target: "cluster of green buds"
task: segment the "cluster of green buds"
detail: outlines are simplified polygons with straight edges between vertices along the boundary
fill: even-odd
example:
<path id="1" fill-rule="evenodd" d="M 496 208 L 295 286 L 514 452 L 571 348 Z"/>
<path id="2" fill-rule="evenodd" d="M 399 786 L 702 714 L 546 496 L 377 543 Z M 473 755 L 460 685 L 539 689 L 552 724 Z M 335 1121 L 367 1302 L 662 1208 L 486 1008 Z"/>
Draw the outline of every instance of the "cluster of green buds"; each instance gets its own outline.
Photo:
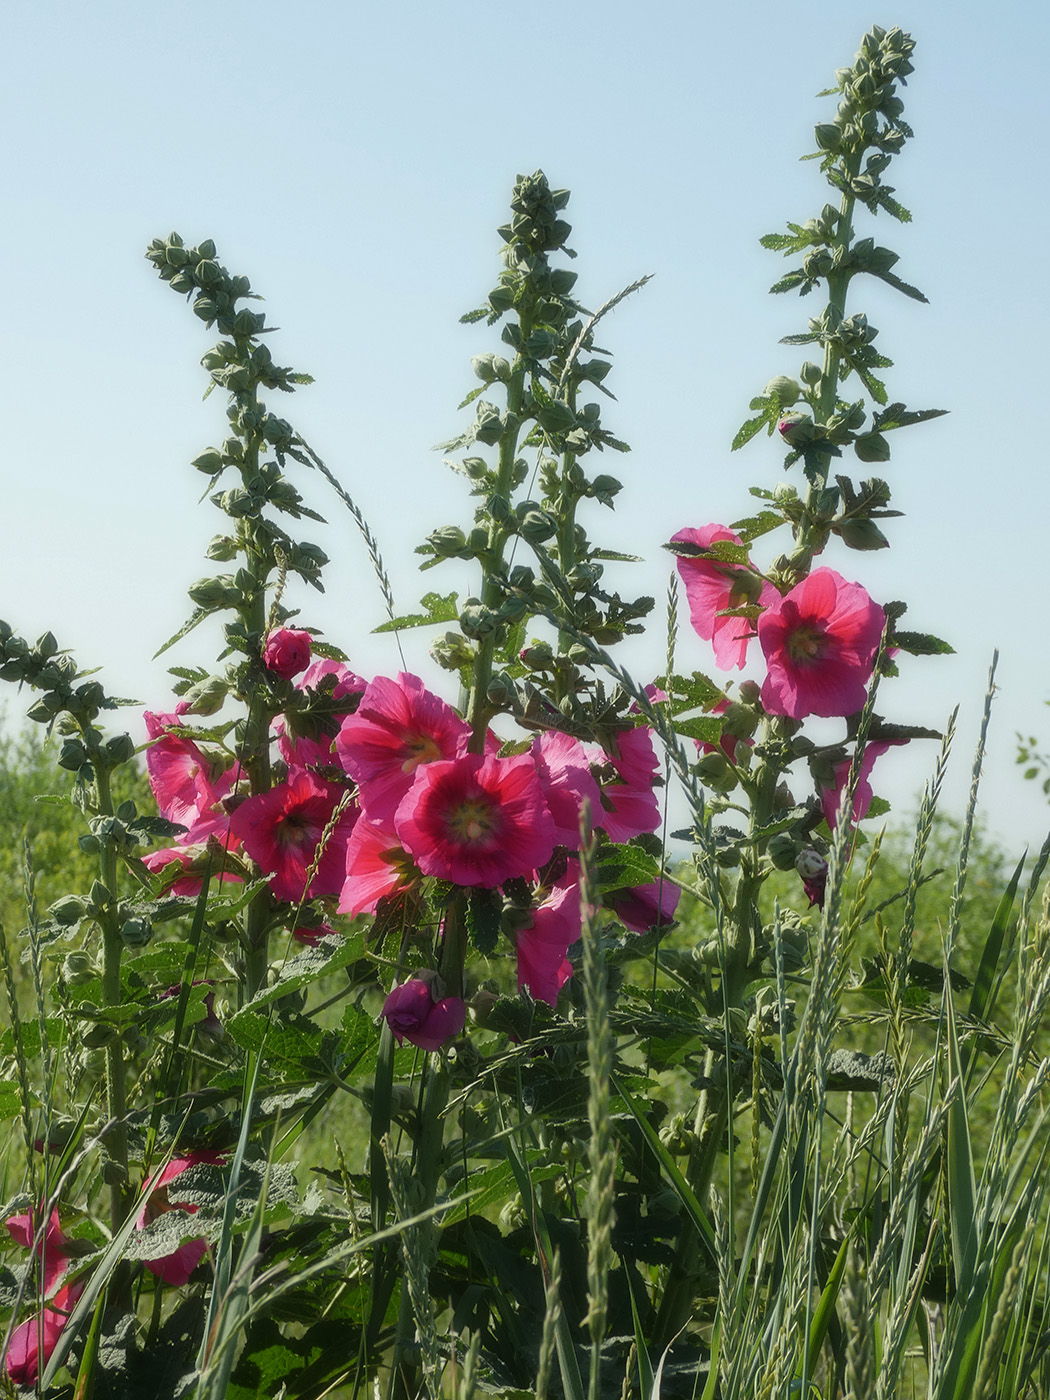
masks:
<path id="1" fill-rule="evenodd" d="M 784 337 L 784 344 L 819 346 L 823 359 L 803 363 L 796 376 L 777 375 L 750 404 L 754 415 L 740 429 L 732 446 L 739 448 L 765 427 L 770 436 L 776 433 L 788 448 L 785 469 L 801 461 L 809 488 L 803 499 L 791 488 L 756 493 L 772 500 L 775 513 L 791 524 L 798 542 L 811 556 L 822 549 L 832 533 L 851 549 L 873 550 L 889 544 L 876 521 L 900 513 L 886 509 L 891 492 L 879 477 L 864 481 L 857 487 L 843 474 L 829 481 L 831 462 L 849 447 L 864 465 L 889 460 L 891 431 L 939 416 L 940 410 L 909 411 L 903 402 L 888 403 L 887 389 L 875 372 L 893 364 L 873 346 L 879 332 L 862 313 L 845 311 L 851 279 L 866 272 L 919 302 L 927 298 L 893 271 L 899 255 L 867 238 L 854 238 L 854 215 L 858 203 L 874 214 L 882 210 L 904 223 L 911 219 L 883 177 L 889 164 L 913 132 L 902 119 L 903 104 L 895 89 L 910 74 L 914 41 L 900 29 L 871 28 L 851 66 L 836 73 L 836 87 L 821 95 L 837 94 L 841 100 L 833 121 L 816 125 L 816 157 L 827 180 L 839 196 L 838 205 L 826 204 L 818 216 L 761 239 L 763 246 L 789 257 L 802 254 L 802 261 L 771 288 L 775 293 L 797 290 L 803 296 L 822 285 L 826 288 L 827 304 L 802 333 Z M 864 397 L 851 401 L 840 398 L 840 385 L 853 374 L 876 406 L 869 421 Z"/>
<path id="2" fill-rule="evenodd" d="M 446 634 L 434 650 L 438 661 L 461 672 L 471 721 L 481 727 L 499 709 L 522 713 L 530 672 L 553 675 L 555 695 L 571 711 L 587 686 L 580 667 L 587 654 L 576 641 L 582 634 L 606 646 L 641 628 L 640 621 L 653 606 L 650 598 L 626 600 L 602 587 L 604 561 L 622 557 L 592 546 L 576 516 L 579 503 L 588 498 L 611 507 L 621 482 L 606 473 L 588 475 L 580 460 L 593 451 L 628 449 L 603 427 L 600 402 L 580 400 L 587 390 L 607 394 L 608 354 L 593 343 L 597 315 L 589 315 L 574 298 L 575 272 L 551 265 L 552 254 L 575 255 L 565 246 L 571 227 L 561 216 L 570 197 L 567 190 L 552 190 L 542 172 L 516 178 L 509 222 L 499 229 L 504 269 L 486 304 L 462 319 L 504 323 L 500 336 L 509 353 L 475 356 L 472 367 L 481 383 L 460 405 L 474 404 L 474 420 L 468 429 L 439 450 L 469 453 L 450 464 L 472 482 L 472 494 L 481 498 L 470 533 L 451 525 L 433 532 L 418 552 L 430 556 L 424 569 L 449 558 L 479 562 L 484 580 L 479 596 L 467 598 L 455 615 L 461 631 Z M 528 619 L 538 613 L 557 621 L 559 642 L 524 646 Z M 517 541 L 527 546 L 533 560 L 514 562 Z M 476 451 L 491 448 L 495 461 Z M 502 404 L 487 396 L 498 391 Z"/>
<path id="3" fill-rule="evenodd" d="M 107 696 L 102 685 L 96 680 L 83 680 L 71 655 L 60 650 L 53 633 L 45 632 L 34 645 L 16 634 L 6 622 L 0 621 L 0 679 L 30 686 L 42 694 L 26 712 L 33 721 L 59 728 L 65 736 L 58 761 L 62 767 L 78 775 L 84 784 L 90 783 L 98 772 L 107 774 L 133 757 L 136 746 L 128 733 L 106 737 L 95 723 L 101 711 L 113 709 L 126 702 Z"/>
<path id="4" fill-rule="evenodd" d="M 183 677 L 183 689 L 207 687 L 196 709 L 208 715 L 221 706 L 227 686 L 243 692 L 246 676 L 258 679 L 258 662 L 267 629 L 291 615 L 277 603 L 268 610 L 264 597 L 271 575 L 293 573 L 321 592 L 320 573 L 328 558 L 317 545 L 293 539 L 271 512 L 297 519 L 321 520 L 282 472 L 287 456 L 305 462 L 307 450 L 288 422 L 266 408 L 261 391 L 293 392 L 296 385 L 311 382 L 310 377 L 276 364 L 263 338 L 268 332 L 264 314 L 240 303 L 257 299 L 246 276 L 232 276 L 216 259 L 215 243 L 208 239 L 196 247 L 187 247 L 177 233 L 152 241 L 146 255 L 170 287 L 193 298 L 193 312 L 210 327 L 215 325 L 224 338 L 201 359 L 213 386 L 229 393 L 227 413 L 230 437 L 197 457 L 192 465 L 218 486 L 221 476 L 232 471 L 235 481 L 212 493 L 211 502 L 229 518 L 230 526 L 210 542 L 207 555 L 216 562 L 244 561 L 235 571 L 202 578 L 189 588 L 195 612 L 183 632 L 209 614 L 230 610 L 237 616 L 224 627 L 228 648 L 248 658 L 223 678 Z"/>

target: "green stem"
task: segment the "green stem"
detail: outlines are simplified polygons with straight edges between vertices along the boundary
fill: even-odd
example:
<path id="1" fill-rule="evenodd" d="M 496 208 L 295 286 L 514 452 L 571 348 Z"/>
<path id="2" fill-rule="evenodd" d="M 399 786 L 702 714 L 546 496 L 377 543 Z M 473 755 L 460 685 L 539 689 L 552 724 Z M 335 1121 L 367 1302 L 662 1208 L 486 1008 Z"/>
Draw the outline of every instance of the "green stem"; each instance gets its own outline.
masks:
<path id="1" fill-rule="evenodd" d="M 472 680 L 466 718 L 473 730 L 469 751 L 483 754 L 490 713 L 488 688 L 491 678 L 497 637 L 493 631 L 480 640 L 474 662 Z M 483 568 L 483 580 L 480 598 L 483 606 L 490 609 L 498 609 L 503 597 L 501 578 L 504 552 L 508 534 L 498 520 L 494 518 L 490 521 L 487 555 Z M 509 508 L 514 465 L 517 453 L 519 426 L 508 425 L 501 439 L 495 493 Z M 526 371 L 524 355 L 518 354 L 507 386 L 507 415 L 516 419 L 520 413 L 524 399 Z M 531 327 L 523 311 L 520 316 L 521 344 L 527 340 Z"/>
<path id="2" fill-rule="evenodd" d="M 123 1040 L 118 1034 L 106 1048 L 106 1110 L 110 1126 L 106 1136 L 106 1152 L 105 1175 L 109 1185 L 111 1229 L 115 1235 L 123 1225 L 131 1203 L 128 1156 L 126 1071 Z M 122 1003 L 120 970 L 124 945 L 121 937 L 117 893 L 118 866 L 116 850 L 112 843 L 104 840 L 100 855 L 100 880 L 110 894 L 101 912 L 103 943 L 102 987 L 104 1008 L 119 1007 Z M 96 766 L 97 811 L 99 815 L 113 815 L 113 805 L 109 773 L 100 761 Z"/>

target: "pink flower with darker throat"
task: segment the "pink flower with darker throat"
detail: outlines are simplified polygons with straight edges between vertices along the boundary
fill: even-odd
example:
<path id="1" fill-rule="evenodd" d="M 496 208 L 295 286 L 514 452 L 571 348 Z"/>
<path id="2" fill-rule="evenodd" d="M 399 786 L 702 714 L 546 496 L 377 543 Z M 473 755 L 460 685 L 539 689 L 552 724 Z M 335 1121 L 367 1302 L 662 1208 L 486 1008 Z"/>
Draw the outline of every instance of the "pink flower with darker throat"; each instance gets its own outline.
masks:
<path id="1" fill-rule="evenodd" d="M 702 639 L 712 642 L 716 661 L 724 670 L 745 666 L 747 644 L 755 635 L 752 622 L 746 617 L 724 617 L 718 613 L 750 604 L 770 605 L 776 598 L 776 590 L 749 568 L 701 558 L 677 557 L 677 567 L 685 588 L 693 628 Z M 738 545 L 742 544 L 741 538 L 725 526 L 710 524 L 703 527 L 682 529 L 672 537 L 672 543 L 686 543 L 708 550 L 715 542 L 724 541 Z"/>
<path id="2" fill-rule="evenodd" d="M 519 989 L 526 988 L 534 998 L 554 1006 L 561 989 L 572 975 L 572 966 L 566 956 L 569 946 L 579 938 L 582 924 L 580 894 L 575 863 L 571 861 L 569 870 L 534 911 L 531 924 L 515 935 Z"/>
<path id="3" fill-rule="evenodd" d="M 555 845 L 555 824 L 544 798 L 535 763 L 528 754 L 507 758 L 466 754 L 455 760 L 425 763 L 418 768 L 411 788 L 400 804 L 393 821 L 397 835 L 422 872 L 464 886 L 496 887 L 509 879 L 527 875 L 550 859 Z"/>
<path id="4" fill-rule="evenodd" d="M 406 853 L 393 827 L 370 822 L 363 815 L 356 823 L 346 847 L 346 878 L 341 893 L 337 912 L 355 915 L 365 912 L 374 912 L 380 900 L 411 884 L 419 875 L 410 856 Z"/>
<path id="5" fill-rule="evenodd" d="M 271 790 L 246 799 L 231 816 L 231 828 L 250 857 L 271 877 L 270 885 L 277 898 L 296 904 L 301 898 L 340 894 L 345 878 L 346 846 L 359 812 L 355 802 L 345 806 L 325 844 L 308 890 L 305 879 L 315 860 L 319 843 L 345 790 L 308 772 L 299 772 Z"/>
<path id="6" fill-rule="evenodd" d="M 768 712 L 799 719 L 812 715 L 837 718 L 858 712 L 865 703 L 867 686 L 885 626 L 885 614 L 860 585 L 848 582 L 830 568 L 820 568 L 770 605 L 758 620 L 758 636 L 769 670 L 761 691 L 761 701 Z"/>
<path id="7" fill-rule="evenodd" d="M 417 677 L 401 672 L 396 681 L 378 676 L 366 688 L 356 712 L 344 720 L 335 744 L 338 760 L 359 786 L 359 801 L 368 820 L 379 823 L 392 821 L 420 766 L 465 755 L 472 730 L 449 706 L 426 689 Z"/>
<path id="8" fill-rule="evenodd" d="M 613 843 L 623 843 L 640 834 L 654 831 L 660 826 L 660 807 L 654 788 L 659 768 L 650 727 L 641 727 L 617 731 L 615 738 L 616 752 L 606 757 L 618 776 L 614 781 L 604 783 L 601 789 L 601 805 L 591 814 L 594 828 L 603 828 Z M 599 750 L 598 756 L 604 759 L 607 755 Z"/>

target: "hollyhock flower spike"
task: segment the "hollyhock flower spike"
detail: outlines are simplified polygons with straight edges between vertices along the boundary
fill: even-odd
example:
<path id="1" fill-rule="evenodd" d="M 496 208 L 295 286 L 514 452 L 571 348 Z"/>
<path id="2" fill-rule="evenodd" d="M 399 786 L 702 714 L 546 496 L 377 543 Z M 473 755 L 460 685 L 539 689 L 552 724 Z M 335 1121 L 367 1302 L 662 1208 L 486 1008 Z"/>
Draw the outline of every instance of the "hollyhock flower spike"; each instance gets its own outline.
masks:
<path id="1" fill-rule="evenodd" d="M 446 762 L 431 762 L 420 766 L 410 791 L 397 809 L 394 824 L 399 839 L 423 873 L 464 886 L 495 887 L 512 878 L 524 876 L 548 862 L 554 850 L 555 824 L 543 797 L 535 762 L 528 754 L 503 759 L 471 754 Z"/>
<path id="2" fill-rule="evenodd" d="M 266 668 L 283 680 L 291 680 L 310 666 L 310 633 L 281 628 L 269 633 L 263 652 L 263 662 Z"/>
<path id="3" fill-rule="evenodd" d="M 676 562 L 686 593 L 692 626 L 702 640 L 711 641 L 717 664 L 724 669 L 743 668 L 748 644 L 755 634 L 749 618 L 718 616 L 724 611 L 755 603 L 767 607 L 777 598 L 776 590 L 750 569 L 699 558 L 678 557 Z M 719 540 L 741 545 L 741 538 L 725 526 L 710 524 L 699 529 L 684 528 L 672 536 L 672 543 L 688 543 L 707 550 Z"/>
<path id="4" fill-rule="evenodd" d="M 367 686 L 356 712 L 345 720 L 335 743 L 339 762 L 360 786 L 359 799 L 365 815 L 374 823 L 390 822 L 420 766 L 465 754 L 472 730 L 447 704 L 425 689 L 420 679 L 408 673 L 400 673 L 396 681 L 379 676 Z"/>
<path id="5" fill-rule="evenodd" d="M 436 973 L 424 973 L 394 988 L 385 1001 L 381 1014 L 388 1024 L 398 1044 L 404 1040 L 428 1052 L 436 1052 L 463 1030 L 466 1018 L 466 1005 L 460 997 L 435 997 L 441 985 Z"/>
<path id="6" fill-rule="evenodd" d="M 169 1203 L 167 1186 L 191 1167 L 203 1164 L 222 1165 L 225 1161 L 225 1155 L 211 1150 L 198 1150 L 171 1159 L 163 1169 L 144 1189 L 144 1200 L 136 1220 L 136 1228 L 142 1230 L 153 1220 L 172 1209 L 182 1211 L 189 1215 L 195 1214 L 199 1208 L 196 1203 Z M 144 1260 L 145 1267 L 164 1282 L 177 1286 L 186 1285 L 207 1251 L 207 1242 L 202 1238 L 189 1241 L 165 1256 Z"/>
<path id="7" fill-rule="evenodd" d="M 302 771 L 271 790 L 249 798 L 236 809 L 231 818 L 231 828 L 253 860 L 271 876 L 270 885 L 277 898 L 296 904 L 301 898 L 340 894 L 345 878 L 346 847 L 359 809 L 352 801 L 343 810 L 327 840 L 308 890 L 305 878 L 316 857 L 318 845 L 345 789 Z"/>
<path id="8" fill-rule="evenodd" d="M 812 715 L 823 717 L 842 717 L 858 712 L 865 703 L 867 688 L 885 626 L 885 614 L 860 585 L 848 582 L 830 568 L 819 568 L 765 610 L 758 622 L 758 636 L 769 670 L 761 691 L 761 701 L 768 712 L 799 719 Z"/>

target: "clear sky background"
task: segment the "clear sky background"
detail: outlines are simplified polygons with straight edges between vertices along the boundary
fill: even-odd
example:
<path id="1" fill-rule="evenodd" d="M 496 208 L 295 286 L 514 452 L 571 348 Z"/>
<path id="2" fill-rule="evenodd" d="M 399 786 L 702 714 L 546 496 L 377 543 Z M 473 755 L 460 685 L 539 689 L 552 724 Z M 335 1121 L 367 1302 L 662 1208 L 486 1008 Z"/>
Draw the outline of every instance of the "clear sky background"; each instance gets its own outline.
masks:
<path id="1" fill-rule="evenodd" d="M 879 327 L 891 397 L 952 416 L 896 434 L 886 474 L 904 520 L 888 522 L 892 548 L 872 556 L 830 547 L 825 561 L 882 598 L 908 601 L 907 626 L 944 636 L 958 651 L 951 659 L 906 659 L 879 707 L 892 719 L 941 727 L 954 704 L 962 708 L 947 807 L 962 810 L 991 652 L 1002 653 L 983 808 L 990 830 L 1011 847 L 1042 840 L 1050 809 L 1014 765 L 1015 730 L 1050 738 L 1046 597 L 1048 538 L 1046 182 L 1048 7 L 1041 1 L 899 0 L 891 10 L 845 1 L 735 4 L 577 0 L 514 7 L 471 0 L 382 4 L 185 0 L 175 5 L 40 3 L 7 6 L 3 22 L 6 78 L 0 101 L 5 150 L 4 445 L 0 615 L 32 638 L 49 626 L 83 666 L 101 665 L 108 689 L 166 707 L 166 664 L 207 664 L 215 648 L 203 628 L 158 663 L 148 658 L 187 616 L 186 584 L 212 569 L 202 551 L 222 523 L 187 461 L 224 436 L 224 402 L 208 398 L 199 358 L 215 340 L 142 258 L 149 239 L 175 228 L 192 244 L 212 236 L 221 261 L 264 294 L 276 360 L 314 374 L 317 384 L 276 405 L 338 474 L 378 534 L 403 612 L 428 588 L 457 586 L 441 569 L 419 577 L 412 550 L 434 526 L 467 521 L 469 498 L 430 446 L 462 429 L 471 355 L 498 347 L 494 331 L 458 325 L 459 315 L 482 302 L 499 273 L 497 235 L 515 173 L 542 167 L 555 185 L 570 187 L 580 297 L 595 306 L 645 272 L 654 280 L 605 321 L 601 338 L 616 354 L 604 422 L 635 449 L 601 466 L 625 480 L 616 509 L 588 520 L 593 539 L 646 556 L 613 582 L 624 592 L 664 594 L 671 559 L 659 547 L 676 529 L 748 514 L 747 486 L 781 480 L 781 452 L 763 437 L 736 455 L 728 447 L 754 393 L 806 356 L 777 342 L 822 309 L 816 299 L 765 294 L 789 265 L 758 247 L 759 236 L 816 214 L 830 194 L 815 163 L 798 164 L 835 100 L 818 99 L 872 22 L 908 29 L 918 41 L 904 115 L 917 132 L 888 177 L 915 222 L 861 219 L 860 230 L 902 254 L 897 272 L 927 292 L 929 307 L 857 280 L 850 301 Z M 326 593 L 291 597 L 367 674 L 399 666 L 391 638 L 368 635 L 384 613 L 354 525 L 320 481 L 302 489 L 331 524 L 302 531 L 334 556 Z M 935 745 L 914 745 L 880 759 L 874 786 L 906 812 L 933 765 Z M 662 668 L 663 622 L 624 656 L 642 681 Z M 420 630 L 405 637 L 409 666 L 447 689 Z M 679 668 L 712 669 L 708 647 L 683 630 Z"/>

